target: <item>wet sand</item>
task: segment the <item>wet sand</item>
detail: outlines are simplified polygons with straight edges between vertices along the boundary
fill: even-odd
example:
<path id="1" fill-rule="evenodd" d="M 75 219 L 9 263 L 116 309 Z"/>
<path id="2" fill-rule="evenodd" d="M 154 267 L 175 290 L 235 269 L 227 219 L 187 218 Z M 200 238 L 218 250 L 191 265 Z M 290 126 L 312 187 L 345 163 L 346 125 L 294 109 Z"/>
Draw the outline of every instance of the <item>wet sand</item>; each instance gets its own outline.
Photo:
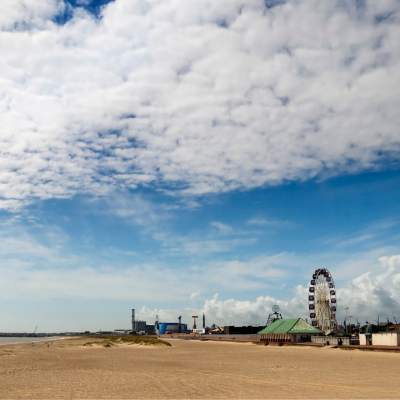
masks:
<path id="1" fill-rule="evenodd" d="M 294 398 L 308 399 L 325 398 L 400 398 L 400 353 L 289 346 L 264 346 L 246 343 L 222 343 L 207 341 L 168 340 L 173 346 L 154 346 L 122 345 L 117 347 L 83 346 L 87 339 L 72 339 L 45 343 L 17 344 L 0 346 L 0 399 L 71 399 L 133 399 L 137 398 L 172 399 L 177 398 L 206 399 L 254 399 L 269 398 L 273 399 Z"/>

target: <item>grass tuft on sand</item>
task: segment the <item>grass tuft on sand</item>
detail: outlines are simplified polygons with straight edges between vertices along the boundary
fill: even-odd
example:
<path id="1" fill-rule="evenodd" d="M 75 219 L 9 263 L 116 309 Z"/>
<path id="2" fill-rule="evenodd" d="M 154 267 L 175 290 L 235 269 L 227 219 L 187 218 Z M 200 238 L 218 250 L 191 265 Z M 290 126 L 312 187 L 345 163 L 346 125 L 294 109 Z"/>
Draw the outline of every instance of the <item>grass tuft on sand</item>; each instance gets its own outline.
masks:
<path id="1" fill-rule="evenodd" d="M 85 346 L 100 345 L 106 347 L 118 346 L 118 344 L 138 345 L 151 346 L 171 346 L 171 344 L 163 340 L 157 338 L 144 336 L 136 336 L 132 335 L 116 336 L 100 335 L 98 336 L 90 336 L 90 339 L 96 339 L 96 340 L 88 342 L 82 345 Z"/>

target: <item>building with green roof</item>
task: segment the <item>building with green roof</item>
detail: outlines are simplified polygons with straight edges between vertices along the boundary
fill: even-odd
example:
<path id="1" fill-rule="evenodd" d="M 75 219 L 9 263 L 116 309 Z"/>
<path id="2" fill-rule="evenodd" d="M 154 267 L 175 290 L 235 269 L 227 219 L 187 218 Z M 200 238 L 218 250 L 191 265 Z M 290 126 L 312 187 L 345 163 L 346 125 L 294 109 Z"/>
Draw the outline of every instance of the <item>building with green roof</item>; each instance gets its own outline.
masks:
<path id="1" fill-rule="evenodd" d="M 323 333 L 323 332 L 317 329 L 307 322 L 300 318 L 296 318 L 292 319 L 287 319 L 277 320 L 259 332 L 262 342 L 280 342 L 295 343 L 303 341 L 307 341 L 312 336 L 319 335 Z"/>

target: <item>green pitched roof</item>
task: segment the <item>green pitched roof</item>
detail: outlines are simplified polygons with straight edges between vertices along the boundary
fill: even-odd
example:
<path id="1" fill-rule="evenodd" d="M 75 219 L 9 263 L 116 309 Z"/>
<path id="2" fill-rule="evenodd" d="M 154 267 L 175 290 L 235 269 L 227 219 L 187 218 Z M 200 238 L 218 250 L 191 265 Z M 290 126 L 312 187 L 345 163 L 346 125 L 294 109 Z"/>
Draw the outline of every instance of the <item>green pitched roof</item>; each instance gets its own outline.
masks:
<path id="1" fill-rule="evenodd" d="M 289 332 L 290 333 L 323 333 L 323 332 L 315 328 L 310 324 L 303 320 L 304 319 L 299 318 L 298 321 L 292 328 Z"/>
<path id="2" fill-rule="evenodd" d="M 277 320 L 267 327 L 262 330 L 262 331 L 258 332 L 259 334 L 270 333 L 277 334 L 284 333 L 288 333 L 294 325 L 298 322 L 299 318 L 294 318 L 296 319 L 287 319 Z"/>
<path id="3" fill-rule="evenodd" d="M 315 328 L 304 320 L 300 318 L 295 318 L 293 319 L 287 319 L 277 320 L 273 323 L 258 333 L 259 334 L 272 334 L 293 333 L 321 333 L 323 332 Z"/>

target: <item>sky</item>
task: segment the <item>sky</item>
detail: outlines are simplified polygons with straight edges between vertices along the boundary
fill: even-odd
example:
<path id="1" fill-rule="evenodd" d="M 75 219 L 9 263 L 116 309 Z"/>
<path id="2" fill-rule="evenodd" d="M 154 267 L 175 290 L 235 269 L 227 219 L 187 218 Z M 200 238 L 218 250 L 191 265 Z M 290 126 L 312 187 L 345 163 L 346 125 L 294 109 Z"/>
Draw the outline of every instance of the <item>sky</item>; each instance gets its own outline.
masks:
<path id="1" fill-rule="evenodd" d="M 315 268 L 328 268 L 337 287 L 338 321 L 343 322 L 346 306 L 353 321 L 400 320 L 400 131 L 400 45 L 400 3 L 396 0 L 279 0 L 69 0 L 3 0 L 0 11 L 0 332 L 55 332 L 129 328 L 132 307 L 139 318 L 153 324 L 156 314 L 163 321 L 191 323 L 191 316 L 205 313 L 207 324 L 264 325 L 274 304 L 278 304 L 284 318 L 308 317 L 307 286 Z"/>

